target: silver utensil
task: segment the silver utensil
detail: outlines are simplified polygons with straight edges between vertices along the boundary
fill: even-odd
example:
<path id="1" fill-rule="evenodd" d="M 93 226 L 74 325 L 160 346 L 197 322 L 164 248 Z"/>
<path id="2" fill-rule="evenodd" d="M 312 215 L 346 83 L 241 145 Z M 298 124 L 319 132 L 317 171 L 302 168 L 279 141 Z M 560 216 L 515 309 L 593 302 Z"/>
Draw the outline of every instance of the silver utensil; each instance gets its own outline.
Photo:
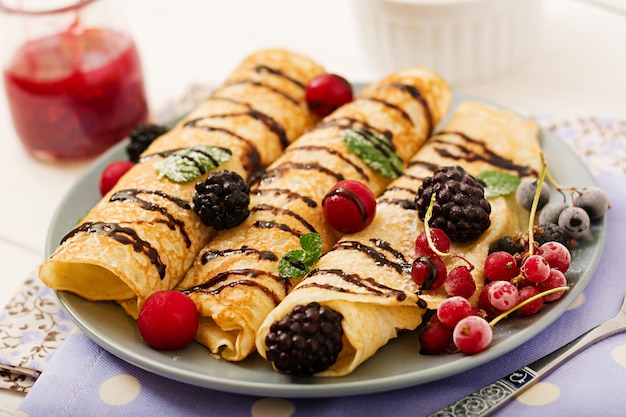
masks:
<path id="1" fill-rule="evenodd" d="M 492 383 L 430 415 L 429 417 L 452 417 L 456 416 L 473 417 L 483 417 L 491 415 L 500 409 L 516 396 L 527 390 L 537 382 L 566 361 L 588 347 L 610 336 L 626 331 L 626 296 L 621 308 L 617 315 L 587 332 L 578 338 L 538 360 Z"/>

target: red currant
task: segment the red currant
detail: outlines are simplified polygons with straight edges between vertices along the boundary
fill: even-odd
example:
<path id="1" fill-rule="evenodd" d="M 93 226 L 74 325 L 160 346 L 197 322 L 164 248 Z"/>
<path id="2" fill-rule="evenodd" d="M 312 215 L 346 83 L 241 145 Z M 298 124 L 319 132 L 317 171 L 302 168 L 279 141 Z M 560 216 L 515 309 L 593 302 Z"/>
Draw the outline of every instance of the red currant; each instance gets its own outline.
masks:
<path id="1" fill-rule="evenodd" d="M 441 323 L 450 328 L 453 328 L 462 319 L 472 314 L 472 307 L 467 299 L 459 296 L 453 296 L 442 301 L 437 310 L 437 317 Z"/>
<path id="2" fill-rule="evenodd" d="M 485 312 L 487 317 L 493 318 L 499 315 L 500 311 L 495 308 L 491 303 L 489 299 L 489 290 L 493 284 L 498 281 L 493 281 L 484 286 L 481 291 L 479 296 L 478 307 Z"/>
<path id="3" fill-rule="evenodd" d="M 141 309 L 137 322 L 140 334 L 147 344 L 155 349 L 166 350 L 180 349 L 186 346 L 194 340 L 198 327 L 199 320 L 195 304 L 188 296 L 181 292 L 173 290 L 161 290 L 148 297 Z"/>
<path id="4" fill-rule="evenodd" d="M 447 293 L 452 296 L 460 296 L 466 298 L 468 298 L 472 296 L 476 290 L 476 284 L 471 274 L 470 269 L 466 266 L 462 265 L 454 268 L 449 272 L 444 282 L 444 287 Z"/>
<path id="5" fill-rule="evenodd" d="M 542 308 L 544 303 L 543 298 L 539 298 L 523 306 L 518 309 L 519 312 L 524 315 L 532 315 L 538 312 Z M 526 286 L 519 290 L 518 304 L 540 293 L 536 286 Z"/>
<path id="6" fill-rule="evenodd" d="M 453 341 L 452 329 L 444 325 L 438 320 L 436 315 L 434 315 L 425 328 L 421 332 L 419 337 L 421 348 L 421 353 L 432 354 L 442 353 L 446 352 L 451 345 Z"/>
<path id="7" fill-rule="evenodd" d="M 446 266 L 439 256 L 424 256 L 416 259 L 413 263 L 411 272 L 413 281 L 417 284 L 420 285 L 422 290 L 434 290 L 442 286 L 447 276 Z"/>
<path id="8" fill-rule="evenodd" d="M 436 228 L 430 228 L 431 235 L 431 239 L 435 247 L 439 252 L 448 253 L 450 249 L 450 240 L 446 233 L 442 229 Z M 435 253 L 430 246 L 428 242 L 427 236 L 425 231 L 422 231 L 417 237 L 415 241 L 415 253 L 417 257 L 435 255 Z"/>
<path id="9" fill-rule="evenodd" d="M 318 115 L 322 117 L 326 116 L 331 113 L 339 107 L 353 100 L 353 90 L 351 84 L 344 78 L 338 75 L 325 73 L 314 78 L 306 85 L 306 99 L 310 109 Z"/>
<path id="10" fill-rule="evenodd" d="M 374 194 L 367 186 L 360 182 L 353 180 L 343 180 L 334 185 L 331 189 L 325 196 L 322 202 L 323 210 L 325 218 L 332 227 L 341 232 L 346 234 L 358 232 L 368 226 L 374 219 L 376 212 L 376 202 Z"/>
<path id="11" fill-rule="evenodd" d="M 491 305 L 501 311 L 507 311 L 518 303 L 518 290 L 514 285 L 507 281 L 493 281 L 488 291 L 488 298 Z"/>
<path id="12" fill-rule="evenodd" d="M 567 280 L 564 274 L 559 270 L 555 268 L 552 268 L 549 276 L 546 280 L 539 284 L 542 291 L 548 290 L 560 287 L 567 286 Z M 565 291 L 560 291 L 558 292 L 552 293 L 544 296 L 543 299 L 547 302 L 555 301 L 559 299 L 564 295 Z"/>
<path id="13" fill-rule="evenodd" d="M 130 161 L 121 160 L 112 162 L 105 167 L 100 177 L 99 186 L 100 192 L 102 196 L 108 193 L 115 185 L 122 176 L 133 167 L 134 164 Z"/>
<path id="14" fill-rule="evenodd" d="M 480 316 L 471 315 L 464 318 L 458 322 L 453 331 L 453 340 L 458 349 L 464 353 L 470 355 L 478 353 L 484 350 L 490 345 L 493 335 L 493 331 L 488 322 Z"/>
<path id="15" fill-rule="evenodd" d="M 568 248 L 559 242 L 553 241 L 549 241 L 539 247 L 539 253 L 548 263 L 552 267 L 564 273 L 568 271 L 571 261 L 571 254 Z"/>
<path id="16" fill-rule="evenodd" d="M 484 270 L 485 276 L 489 281 L 503 280 L 508 281 L 517 276 L 519 272 L 515 257 L 510 253 L 503 251 L 497 251 L 490 254 L 486 259 L 484 265 Z"/>
<path id="17" fill-rule="evenodd" d="M 526 279 L 534 283 L 544 282 L 548 277 L 550 273 L 550 266 L 546 260 L 540 255 L 535 254 L 528 257 L 524 262 L 522 266 L 522 271 Z"/>

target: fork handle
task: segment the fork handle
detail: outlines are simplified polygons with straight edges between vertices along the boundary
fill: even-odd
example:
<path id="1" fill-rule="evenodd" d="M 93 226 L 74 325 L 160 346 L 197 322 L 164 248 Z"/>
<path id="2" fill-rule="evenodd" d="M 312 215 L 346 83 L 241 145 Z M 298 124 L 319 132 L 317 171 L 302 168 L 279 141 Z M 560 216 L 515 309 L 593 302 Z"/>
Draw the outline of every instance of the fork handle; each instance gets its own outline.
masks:
<path id="1" fill-rule="evenodd" d="M 585 333 L 564 346 L 528 365 L 494 382 L 432 414 L 428 417 L 450 417 L 462 415 L 468 417 L 483 417 L 491 415 L 500 409 L 516 396 L 527 390 L 537 382 L 566 361 L 593 344 L 620 331 L 608 322 Z"/>

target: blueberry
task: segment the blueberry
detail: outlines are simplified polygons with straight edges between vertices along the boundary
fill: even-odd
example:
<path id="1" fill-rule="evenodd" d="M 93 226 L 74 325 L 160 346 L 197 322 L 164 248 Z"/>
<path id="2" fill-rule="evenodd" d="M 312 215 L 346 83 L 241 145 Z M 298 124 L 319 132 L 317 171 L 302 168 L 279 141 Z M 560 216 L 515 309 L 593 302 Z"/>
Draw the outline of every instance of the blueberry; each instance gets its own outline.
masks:
<path id="1" fill-rule="evenodd" d="M 541 210 L 539 214 L 538 220 L 540 224 L 551 223 L 558 224 L 558 218 L 562 211 L 568 207 L 567 203 L 560 201 L 556 201 L 554 202 L 550 202 L 544 206 Z"/>
<path id="2" fill-rule="evenodd" d="M 516 191 L 516 200 L 523 208 L 530 211 L 534 199 L 538 184 L 538 180 L 536 179 L 527 178 L 521 182 Z M 550 198 L 550 191 L 546 184 L 543 184 L 541 190 L 537 208 L 539 210 L 549 202 Z"/>
<path id="3" fill-rule="evenodd" d="M 563 210 L 558 220 L 558 225 L 563 228 L 570 237 L 577 238 L 586 233 L 590 226 L 590 218 L 586 211 L 579 207 L 568 207 L 567 209 Z"/>
<path id="4" fill-rule="evenodd" d="M 579 190 L 579 194 L 574 199 L 574 205 L 581 208 L 586 211 L 591 220 L 596 220 L 602 217 L 609 208 L 609 202 L 608 197 L 604 190 L 596 186 L 591 186 Z"/>

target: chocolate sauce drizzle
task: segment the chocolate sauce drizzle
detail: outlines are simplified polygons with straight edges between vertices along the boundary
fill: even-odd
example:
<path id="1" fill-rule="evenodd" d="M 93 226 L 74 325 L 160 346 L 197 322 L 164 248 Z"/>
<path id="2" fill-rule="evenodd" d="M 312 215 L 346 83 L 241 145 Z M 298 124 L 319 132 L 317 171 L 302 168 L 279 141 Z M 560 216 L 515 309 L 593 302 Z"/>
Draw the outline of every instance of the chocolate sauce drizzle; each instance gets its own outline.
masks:
<path id="1" fill-rule="evenodd" d="M 239 80 L 226 83 L 223 87 L 227 87 L 236 85 L 247 84 L 266 89 L 283 97 L 297 106 L 301 104 L 297 99 L 278 89 L 258 81 L 249 80 Z"/>
<path id="2" fill-rule="evenodd" d="M 356 127 L 361 127 L 368 130 L 375 132 L 385 137 L 391 141 L 393 137 L 393 133 L 389 130 L 383 130 L 375 127 L 364 121 L 355 118 L 345 117 L 328 118 L 316 125 L 316 129 L 320 129 L 330 127 L 337 127 L 341 129 L 353 129 Z"/>
<path id="3" fill-rule="evenodd" d="M 192 210 L 191 204 L 186 201 L 159 190 L 124 189 L 116 192 L 109 199 L 110 202 L 123 201 L 131 201 L 139 205 L 142 209 L 150 211 L 156 211 L 163 215 L 168 220 L 160 219 L 156 222 L 165 223 L 170 230 L 174 230 L 178 227 L 182 236 L 188 249 L 191 245 L 191 241 L 185 229 L 185 223 L 181 220 L 175 218 L 167 209 L 167 208 L 137 197 L 141 194 L 150 194 L 159 196 L 168 200 L 185 210 Z"/>
<path id="4" fill-rule="evenodd" d="M 290 281 L 275 274 L 261 270 L 244 268 L 246 269 L 237 269 L 219 273 L 204 283 L 182 291 L 184 293 L 188 295 L 195 293 L 203 293 L 217 295 L 227 288 L 234 288 L 240 285 L 255 287 L 263 292 L 277 305 L 282 298 L 273 291 L 254 279 L 263 276 L 271 278 L 282 285 L 286 292 L 290 285 Z M 228 282 L 228 278 L 232 276 L 242 276 L 247 278 L 241 279 Z"/>
<path id="5" fill-rule="evenodd" d="M 340 153 L 336 150 L 332 148 L 325 146 L 308 145 L 306 146 L 293 147 L 286 149 L 285 153 L 291 152 L 306 151 L 322 151 L 341 159 L 343 161 L 353 167 L 356 172 L 366 181 L 369 181 L 369 177 L 362 168 L 351 160 Z"/>
<path id="6" fill-rule="evenodd" d="M 256 255 L 260 261 L 265 260 L 273 261 L 277 261 L 278 259 L 277 255 L 273 252 L 269 251 L 261 251 L 244 245 L 238 249 L 212 250 L 208 250 L 202 254 L 201 259 L 201 263 L 204 265 L 210 261 L 219 257 L 224 257 L 233 255 L 237 254 L 248 255 Z"/>
<path id="7" fill-rule="evenodd" d="M 484 142 L 479 140 L 474 139 L 461 132 L 455 131 L 442 131 L 436 137 L 432 139 L 435 143 L 440 143 L 455 147 L 463 154 L 454 156 L 448 149 L 438 147 L 436 150 L 442 157 L 458 160 L 464 160 L 470 162 L 480 160 L 503 169 L 516 172 L 519 177 L 530 176 L 538 176 L 537 172 L 532 168 L 525 166 L 520 166 L 490 150 Z M 480 147 L 482 153 L 477 153 L 471 150 L 467 147 L 459 144 L 449 142 L 444 139 L 444 135 L 455 135 L 461 137 L 467 142 L 474 144 Z"/>
<path id="8" fill-rule="evenodd" d="M 277 121 L 270 116 L 263 113 L 251 107 L 248 103 L 224 97 L 213 96 L 208 100 L 221 100 L 244 106 L 248 109 L 246 111 L 229 113 L 213 114 L 188 121 L 183 126 L 186 128 L 201 128 L 207 130 L 211 130 L 209 125 L 198 125 L 202 121 L 207 121 L 213 119 L 227 118 L 244 116 L 254 118 L 262 123 L 273 133 L 277 136 L 283 148 L 287 146 L 289 143 L 284 129 Z M 231 131 L 221 130 L 225 132 L 229 132 Z M 232 131 L 233 136 L 237 137 Z"/>
<path id="9" fill-rule="evenodd" d="M 291 217 L 297 220 L 306 228 L 311 232 L 316 232 L 315 228 L 311 225 L 308 221 L 298 214 L 290 210 L 277 207 L 267 204 L 261 204 L 256 206 L 251 209 L 251 212 L 266 211 L 270 212 L 276 216 L 282 215 Z"/>
<path id="10" fill-rule="evenodd" d="M 340 241 L 334 246 L 333 250 L 355 250 L 365 254 L 369 257 L 379 266 L 387 266 L 396 270 L 399 274 L 410 275 L 411 271 L 411 265 L 407 263 L 404 257 L 400 252 L 393 250 L 388 243 L 377 239 L 372 239 L 372 241 L 378 249 L 382 249 L 392 254 L 400 262 L 395 262 L 388 259 L 382 252 L 371 246 L 366 245 L 357 241 Z"/>
<path id="11" fill-rule="evenodd" d="M 250 191 L 250 195 L 258 195 L 271 194 L 278 195 L 282 194 L 286 195 L 288 201 L 302 200 L 305 204 L 312 208 L 317 207 L 318 203 L 314 199 L 286 189 L 268 188 L 270 189 L 255 189 Z"/>
<path id="12" fill-rule="evenodd" d="M 379 283 L 373 277 L 364 278 L 356 274 L 350 274 L 345 272 L 340 269 L 314 269 L 305 277 L 305 281 L 316 275 L 321 274 L 332 274 L 337 276 L 347 283 L 360 288 L 373 295 L 385 297 L 395 297 L 398 301 L 402 301 L 406 299 L 406 294 L 402 291 L 391 288 Z M 317 288 L 331 291 L 355 294 L 357 293 L 348 289 L 327 284 L 303 281 L 292 291 L 308 288 Z"/>
<path id="13" fill-rule="evenodd" d="M 304 90 L 306 88 L 306 84 L 285 74 L 282 70 L 272 68 L 266 65 L 258 65 L 253 69 L 258 73 L 269 73 L 278 76 L 287 80 Z"/>
<path id="14" fill-rule="evenodd" d="M 61 244 L 76 234 L 81 232 L 90 233 L 95 233 L 112 238 L 118 242 L 127 245 L 131 245 L 135 252 L 144 254 L 149 258 L 151 262 L 157 269 L 161 280 L 165 277 L 166 271 L 166 265 L 162 262 L 158 253 L 150 244 L 139 237 L 135 230 L 129 227 L 125 227 L 115 223 L 93 222 L 86 222 L 75 228 L 62 238 Z"/>
<path id="15" fill-rule="evenodd" d="M 306 163 L 288 162 L 284 162 L 273 169 L 266 172 L 262 175 L 259 181 L 261 185 L 269 183 L 281 177 L 286 173 L 293 169 L 298 170 L 316 170 L 327 175 L 334 177 L 338 182 L 344 179 L 343 175 L 335 172 L 325 167 L 318 163 Z"/>
<path id="16" fill-rule="evenodd" d="M 298 231 L 283 223 L 279 223 L 274 221 L 256 221 L 252 226 L 256 228 L 263 229 L 271 229 L 276 228 L 289 233 L 299 238 L 302 234 L 302 232 Z"/>

